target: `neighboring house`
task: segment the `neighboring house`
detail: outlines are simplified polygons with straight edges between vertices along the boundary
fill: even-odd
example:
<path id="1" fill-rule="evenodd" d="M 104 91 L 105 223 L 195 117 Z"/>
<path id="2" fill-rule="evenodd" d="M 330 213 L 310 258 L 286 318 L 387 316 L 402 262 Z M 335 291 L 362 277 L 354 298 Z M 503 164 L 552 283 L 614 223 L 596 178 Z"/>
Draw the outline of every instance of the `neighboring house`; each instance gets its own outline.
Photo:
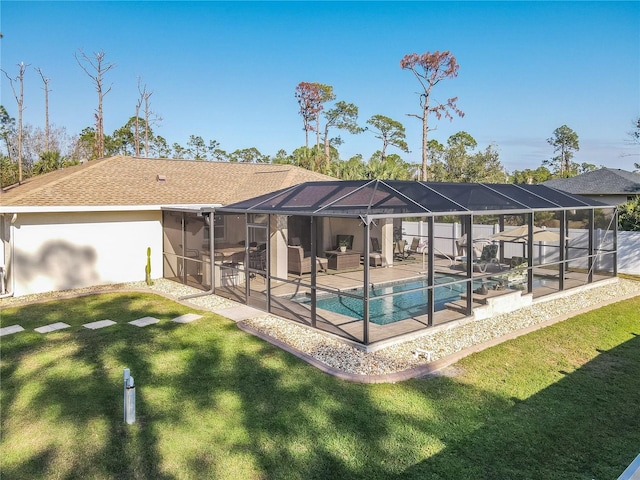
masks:
<path id="1" fill-rule="evenodd" d="M 640 174 L 620 169 L 601 168 L 601 169 L 589 172 L 569 178 L 554 179 L 542 183 L 543 185 L 574 194 L 578 194 L 584 196 L 612 205 L 618 205 L 626 202 L 636 196 L 640 195 Z"/>
<path id="2" fill-rule="evenodd" d="M 28 179 L 21 184 L 6 188 L 0 195 L 0 281 L 0 295 L 21 295 L 145 279 L 147 248 L 151 248 L 152 277 L 161 277 L 163 268 L 162 248 L 163 244 L 162 207 L 179 206 L 194 208 L 225 205 L 305 182 L 331 179 L 326 176 L 290 165 L 230 163 L 165 159 L 152 159 L 117 156 L 94 161 Z"/>

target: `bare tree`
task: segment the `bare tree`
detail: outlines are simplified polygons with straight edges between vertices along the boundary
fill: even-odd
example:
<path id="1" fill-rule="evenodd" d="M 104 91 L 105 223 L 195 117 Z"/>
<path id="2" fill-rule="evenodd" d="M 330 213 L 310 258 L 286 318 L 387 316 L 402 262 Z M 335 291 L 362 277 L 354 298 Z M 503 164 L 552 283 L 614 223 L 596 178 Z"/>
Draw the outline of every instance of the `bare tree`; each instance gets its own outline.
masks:
<path id="1" fill-rule="evenodd" d="M 420 114 L 407 114 L 422 121 L 422 181 L 428 181 L 428 157 L 427 153 L 428 139 L 428 114 L 434 113 L 439 120 L 443 114 L 452 121 L 452 112 L 463 118 L 464 113 L 456 107 L 457 97 L 450 98 L 444 103 L 430 105 L 432 89 L 443 79 L 457 77 L 459 66 L 455 58 L 450 51 L 438 52 L 433 53 L 427 52 L 421 55 L 415 53 L 406 55 L 402 59 L 400 63 L 401 68 L 412 71 L 422 87 L 423 91 L 420 95 L 420 103 L 422 111 Z"/>
<path id="2" fill-rule="evenodd" d="M 24 108 L 24 72 L 29 65 L 22 63 L 17 64 L 18 68 L 18 74 L 15 78 L 10 77 L 6 71 L 2 70 L 9 81 L 14 96 L 16 100 L 18 111 L 18 128 L 17 151 L 18 177 L 18 183 L 22 183 L 22 132 L 23 124 L 22 119 Z M 18 91 L 17 93 L 16 91 L 15 81 L 19 84 Z"/>
<path id="3" fill-rule="evenodd" d="M 136 109 L 136 115 L 137 123 L 139 120 L 139 112 L 140 108 L 143 108 L 144 116 L 144 139 L 145 157 L 149 157 L 150 138 L 151 124 L 160 121 L 162 118 L 154 114 L 150 107 L 150 98 L 154 92 L 147 91 L 146 84 L 141 87 L 141 82 L 138 78 L 138 85 L 139 97 Z M 136 156 L 139 155 L 138 125 L 136 125 Z"/>
<path id="4" fill-rule="evenodd" d="M 49 118 L 49 99 L 48 95 L 50 91 L 49 86 L 50 79 L 44 76 L 42 71 L 39 67 L 35 69 L 40 75 L 44 85 L 43 89 L 45 92 L 45 130 L 46 152 L 50 151 L 50 134 L 49 125 L 50 127 Z"/>
<path id="5" fill-rule="evenodd" d="M 104 51 L 94 52 L 92 57 L 87 56 L 82 50 L 75 54 L 76 60 L 81 69 L 91 78 L 98 94 L 98 106 L 95 114 L 96 124 L 96 133 L 95 152 L 96 158 L 102 158 L 104 155 L 104 138 L 103 115 L 103 102 L 104 96 L 110 92 L 112 87 L 110 85 L 105 91 L 104 84 L 104 75 L 117 65 L 113 63 L 108 63 L 104 60 L 106 55 Z"/>

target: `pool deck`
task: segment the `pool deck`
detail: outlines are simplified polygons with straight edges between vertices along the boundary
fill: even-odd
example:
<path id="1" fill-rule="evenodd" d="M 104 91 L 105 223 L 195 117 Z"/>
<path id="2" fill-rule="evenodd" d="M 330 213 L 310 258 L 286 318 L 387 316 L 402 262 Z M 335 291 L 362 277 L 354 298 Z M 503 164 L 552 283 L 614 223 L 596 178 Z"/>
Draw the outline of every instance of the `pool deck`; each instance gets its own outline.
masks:
<path id="1" fill-rule="evenodd" d="M 458 324 L 474 320 L 459 309 L 448 308 L 434 313 L 434 325 L 427 331 L 428 315 L 422 315 L 384 325 L 378 325 L 370 322 L 368 326 L 368 341 L 375 347 L 411 338 L 429 331 L 436 331 Z M 286 282 L 271 281 L 271 312 L 276 315 L 294 320 L 304 325 L 311 326 L 310 305 L 288 300 L 294 295 L 303 295 L 310 292 L 310 275 L 289 275 Z M 364 341 L 364 326 L 361 320 L 322 309 L 317 309 L 315 327 L 357 344 Z M 374 286 L 416 279 L 424 279 L 426 274 L 425 265 L 419 257 L 412 261 L 397 262 L 391 267 L 370 267 L 369 283 Z M 362 287 L 364 280 L 364 273 L 362 267 L 349 271 L 341 271 L 317 272 L 316 285 L 319 292 L 345 292 Z M 558 292 L 558 271 L 534 267 L 534 276 L 537 281 L 533 291 L 533 299 Z M 266 283 L 263 277 L 259 276 L 249 281 L 251 294 L 247 304 L 262 309 L 266 307 Z M 436 274 L 465 279 L 466 273 L 463 266 L 442 258 L 436 258 L 435 267 Z M 564 277 L 565 288 L 574 288 L 585 284 L 586 274 L 581 272 L 567 272 Z M 492 265 L 485 275 L 474 271 L 474 278 L 480 279 L 505 273 L 509 268 Z M 474 295 L 474 309 L 482 306 L 485 301 L 482 295 Z M 239 299 L 244 296 L 244 284 L 235 290 Z M 513 294 L 517 290 L 505 289 L 503 295 Z M 594 275 L 594 280 L 600 280 L 608 277 Z M 491 297 L 500 295 L 492 290 Z M 530 298 L 522 305 L 532 303 Z M 513 296 L 515 302 L 520 294 Z M 234 294 L 231 288 L 228 293 Z M 528 296 L 523 292 L 522 297 Z"/>

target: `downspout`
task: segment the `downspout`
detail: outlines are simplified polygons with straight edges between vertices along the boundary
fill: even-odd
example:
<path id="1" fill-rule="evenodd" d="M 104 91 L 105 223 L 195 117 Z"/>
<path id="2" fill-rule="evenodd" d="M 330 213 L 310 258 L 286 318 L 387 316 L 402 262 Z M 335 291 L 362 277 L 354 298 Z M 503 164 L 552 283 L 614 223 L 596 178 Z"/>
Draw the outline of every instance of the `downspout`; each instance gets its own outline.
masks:
<path id="1" fill-rule="evenodd" d="M 209 290 L 199 293 L 183 296 L 178 298 L 178 300 L 183 300 L 201 297 L 213 294 L 215 290 L 215 273 L 214 250 L 214 228 L 213 221 L 215 221 L 215 217 L 212 221 L 213 211 L 208 213 L 203 213 L 203 217 L 205 218 L 205 223 L 209 224 L 209 244 L 210 266 L 211 284 Z"/>
<path id="2" fill-rule="evenodd" d="M 9 246 L 10 250 L 9 259 L 9 268 L 6 272 L 10 272 L 11 284 L 11 290 L 8 292 L 0 295 L 0 299 L 14 296 L 15 288 L 14 256 L 15 245 L 14 238 L 15 237 L 14 232 L 15 227 L 14 225 L 18 217 L 18 213 L 14 213 L 10 222 L 10 233 Z"/>

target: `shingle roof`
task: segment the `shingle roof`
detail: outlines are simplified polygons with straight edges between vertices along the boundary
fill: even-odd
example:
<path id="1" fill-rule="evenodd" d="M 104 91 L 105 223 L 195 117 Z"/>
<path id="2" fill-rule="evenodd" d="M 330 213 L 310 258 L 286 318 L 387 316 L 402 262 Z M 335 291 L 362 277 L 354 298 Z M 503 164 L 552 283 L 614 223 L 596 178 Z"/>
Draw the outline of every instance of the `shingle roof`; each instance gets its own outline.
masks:
<path id="1" fill-rule="evenodd" d="M 31 178 L 21 184 L 6 189 L 0 196 L 0 203 L 3 207 L 16 206 L 65 206 L 156 205 L 229 204 L 308 181 L 330 180 L 330 177 L 290 165 L 234 163 L 142 158 L 117 156 L 93 161 Z M 164 181 L 157 180 L 159 175 L 165 177 Z"/>
<path id="2" fill-rule="evenodd" d="M 586 195 L 609 195 L 614 194 L 627 195 L 640 194 L 640 174 L 619 169 L 602 168 L 601 169 L 579 175 L 569 178 L 549 180 L 541 184 L 571 193 Z"/>

